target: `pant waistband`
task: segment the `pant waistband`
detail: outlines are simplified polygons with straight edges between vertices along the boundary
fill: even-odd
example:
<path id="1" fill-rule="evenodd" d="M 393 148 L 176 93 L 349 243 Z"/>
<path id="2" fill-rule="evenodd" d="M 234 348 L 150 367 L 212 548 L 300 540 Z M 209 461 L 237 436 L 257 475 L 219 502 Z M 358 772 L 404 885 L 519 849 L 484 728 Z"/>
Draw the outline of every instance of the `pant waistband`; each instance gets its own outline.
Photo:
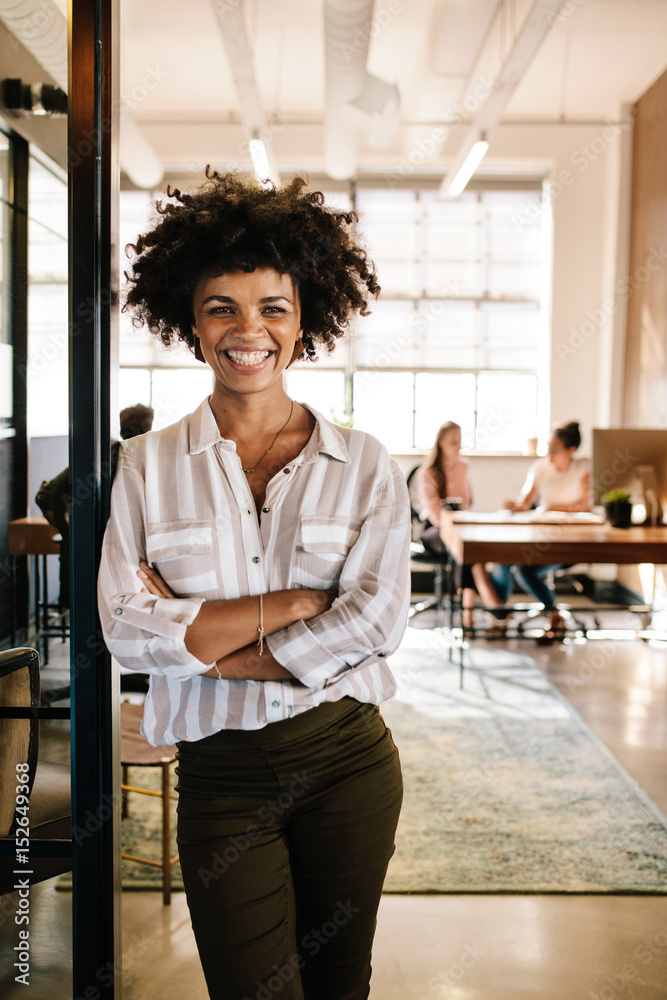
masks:
<path id="1" fill-rule="evenodd" d="M 196 741 L 176 743 L 177 747 L 182 747 L 192 751 L 225 751 L 257 749 L 267 749 L 308 738 L 318 732 L 327 728 L 360 711 L 377 712 L 377 706 L 359 702 L 352 698 L 346 696 L 335 702 L 325 702 L 287 719 L 278 721 L 256 730 L 224 729 Z"/>

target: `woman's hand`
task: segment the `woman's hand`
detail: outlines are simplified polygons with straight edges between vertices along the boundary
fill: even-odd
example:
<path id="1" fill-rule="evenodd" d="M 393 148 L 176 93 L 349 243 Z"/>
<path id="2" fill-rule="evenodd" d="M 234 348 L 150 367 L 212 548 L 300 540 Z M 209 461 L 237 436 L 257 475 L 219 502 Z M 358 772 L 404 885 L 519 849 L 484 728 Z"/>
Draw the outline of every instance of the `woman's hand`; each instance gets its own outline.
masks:
<path id="1" fill-rule="evenodd" d="M 143 585 L 142 592 L 149 593 L 156 597 L 169 598 L 177 598 L 175 594 L 162 578 L 159 573 L 146 562 L 142 561 L 137 575 Z"/>
<path id="2" fill-rule="evenodd" d="M 318 590 L 296 590 L 291 592 L 295 597 L 298 603 L 298 617 L 303 620 L 307 620 L 325 612 L 330 609 L 334 601 L 338 595 L 334 592 Z"/>

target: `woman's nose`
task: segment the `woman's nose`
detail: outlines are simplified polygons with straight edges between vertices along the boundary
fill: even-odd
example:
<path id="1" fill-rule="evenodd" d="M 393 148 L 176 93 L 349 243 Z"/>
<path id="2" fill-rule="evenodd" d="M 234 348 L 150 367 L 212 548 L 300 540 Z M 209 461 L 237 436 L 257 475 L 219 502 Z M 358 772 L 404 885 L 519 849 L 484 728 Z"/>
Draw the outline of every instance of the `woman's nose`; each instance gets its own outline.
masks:
<path id="1" fill-rule="evenodd" d="M 255 334 L 261 335 L 264 331 L 261 315 L 257 310 L 240 310 L 237 316 L 237 331 L 244 335 L 251 336 Z"/>

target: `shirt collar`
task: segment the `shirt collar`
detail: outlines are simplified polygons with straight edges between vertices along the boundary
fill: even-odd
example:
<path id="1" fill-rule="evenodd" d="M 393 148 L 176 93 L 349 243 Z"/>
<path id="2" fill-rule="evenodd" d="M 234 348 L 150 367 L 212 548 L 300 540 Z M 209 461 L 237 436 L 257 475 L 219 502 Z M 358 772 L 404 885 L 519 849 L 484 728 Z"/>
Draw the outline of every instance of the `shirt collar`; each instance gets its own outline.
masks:
<path id="1" fill-rule="evenodd" d="M 302 454 L 304 462 L 314 461 L 321 452 L 343 462 L 350 462 L 350 455 L 343 435 L 337 427 L 308 404 L 300 403 L 312 413 L 316 421 L 316 427 Z M 222 437 L 207 397 L 189 417 L 189 455 L 198 454 L 219 443 L 235 452 L 234 443 Z"/>

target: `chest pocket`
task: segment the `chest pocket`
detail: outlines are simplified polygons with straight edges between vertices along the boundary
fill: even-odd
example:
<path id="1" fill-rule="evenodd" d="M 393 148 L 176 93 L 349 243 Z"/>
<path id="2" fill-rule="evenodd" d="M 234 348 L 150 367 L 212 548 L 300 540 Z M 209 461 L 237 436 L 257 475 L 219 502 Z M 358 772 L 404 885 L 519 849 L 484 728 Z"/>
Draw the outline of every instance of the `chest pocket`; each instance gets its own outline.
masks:
<path id="1" fill-rule="evenodd" d="M 158 571 L 178 597 L 207 595 L 218 592 L 218 583 L 213 560 L 213 531 L 209 521 L 202 519 L 180 519 L 171 521 L 149 523 L 147 527 L 146 548 L 147 559 Z"/>
<path id="2" fill-rule="evenodd" d="M 317 515 L 305 515 L 300 518 L 297 537 L 292 578 L 295 586 L 313 589 L 336 589 L 346 558 L 359 535 L 361 522 L 338 516 L 324 517 Z"/>

